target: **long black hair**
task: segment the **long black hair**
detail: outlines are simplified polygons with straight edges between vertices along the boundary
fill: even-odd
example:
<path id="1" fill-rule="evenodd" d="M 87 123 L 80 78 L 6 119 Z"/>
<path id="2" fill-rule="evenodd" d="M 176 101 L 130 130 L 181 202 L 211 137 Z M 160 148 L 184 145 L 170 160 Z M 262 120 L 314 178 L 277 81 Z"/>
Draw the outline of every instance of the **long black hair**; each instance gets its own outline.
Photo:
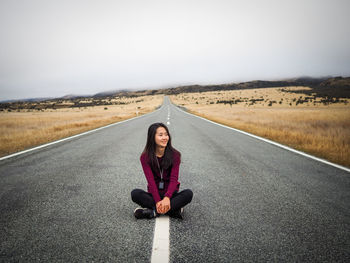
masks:
<path id="1" fill-rule="evenodd" d="M 154 171 L 158 170 L 158 166 L 156 154 L 156 149 L 155 136 L 157 128 L 162 127 L 166 130 L 169 137 L 169 139 L 166 147 L 164 152 L 163 159 L 161 163 L 161 167 L 165 170 L 172 166 L 173 162 L 173 156 L 175 152 L 177 153 L 181 156 L 180 151 L 179 153 L 176 149 L 172 147 L 171 142 L 171 137 L 168 129 L 166 125 L 162 123 L 152 123 L 148 129 L 147 142 L 142 154 L 144 154 L 145 153 L 148 157 L 149 163 L 153 171 Z"/>

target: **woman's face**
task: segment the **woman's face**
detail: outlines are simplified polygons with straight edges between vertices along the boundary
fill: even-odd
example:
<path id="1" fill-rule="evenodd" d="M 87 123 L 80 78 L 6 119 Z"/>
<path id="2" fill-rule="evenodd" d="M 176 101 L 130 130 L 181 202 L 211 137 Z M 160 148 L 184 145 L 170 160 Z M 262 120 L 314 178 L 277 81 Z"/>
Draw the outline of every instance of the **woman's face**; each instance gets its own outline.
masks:
<path id="1" fill-rule="evenodd" d="M 166 147 L 169 140 L 169 136 L 165 128 L 163 127 L 158 127 L 156 131 L 155 138 L 155 142 L 158 147 Z"/>

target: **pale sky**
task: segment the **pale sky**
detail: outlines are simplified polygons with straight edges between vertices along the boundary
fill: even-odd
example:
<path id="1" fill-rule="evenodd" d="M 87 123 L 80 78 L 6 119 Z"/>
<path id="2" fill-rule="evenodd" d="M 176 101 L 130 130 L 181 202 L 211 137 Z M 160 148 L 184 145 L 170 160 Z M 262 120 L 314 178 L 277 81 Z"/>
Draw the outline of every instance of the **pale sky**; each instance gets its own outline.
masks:
<path id="1" fill-rule="evenodd" d="M 0 100 L 39 97 L 56 97 L 71 94 L 93 94 L 104 91 L 123 89 L 150 89 L 188 84 L 214 84 L 246 81 L 259 79 L 270 80 L 302 76 L 350 76 L 350 0 L 172 0 L 124 0 L 0 0 Z"/>

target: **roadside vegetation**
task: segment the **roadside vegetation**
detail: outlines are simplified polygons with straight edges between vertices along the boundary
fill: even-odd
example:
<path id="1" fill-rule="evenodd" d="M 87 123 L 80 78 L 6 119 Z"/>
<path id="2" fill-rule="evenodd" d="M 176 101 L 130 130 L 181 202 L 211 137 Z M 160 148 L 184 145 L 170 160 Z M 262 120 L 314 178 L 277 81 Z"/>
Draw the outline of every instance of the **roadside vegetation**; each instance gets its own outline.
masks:
<path id="1" fill-rule="evenodd" d="M 350 77 L 312 78 L 303 78 L 275 81 L 263 81 L 259 80 L 246 82 L 214 85 L 193 85 L 151 90 L 106 92 L 84 97 L 68 96 L 61 98 L 41 100 L 10 101 L 0 103 L 0 157 L 5 155 L 38 145 L 76 134 L 152 111 L 163 103 L 163 95 L 169 95 L 174 104 L 185 107 L 188 111 L 214 121 L 264 137 L 346 166 L 350 167 Z"/>
<path id="2" fill-rule="evenodd" d="M 186 108 L 189 112 L 226 125 L 266 138 L 270 139 L 336 163 L 350 167 L 350 98 L 333 97 L 323 94 L 314 93 L 310 87 L 276 87 L 271 88 L 239 90 L 184 93 L 170 96 L 173 103 Z"/>
<path id="3" fill-rule="evenodd" d="M 17 102 L 4 104 L 0 111 L 0 156 L 4 156 L 16 152 L 32 147 L 73 135 L 96 128 L 127 119 L 153 111 L 163 103 L 163 95 L 155 95 L 157 96 L 121 97 L 91 98 L 57 99 L 38 102 Z"/>

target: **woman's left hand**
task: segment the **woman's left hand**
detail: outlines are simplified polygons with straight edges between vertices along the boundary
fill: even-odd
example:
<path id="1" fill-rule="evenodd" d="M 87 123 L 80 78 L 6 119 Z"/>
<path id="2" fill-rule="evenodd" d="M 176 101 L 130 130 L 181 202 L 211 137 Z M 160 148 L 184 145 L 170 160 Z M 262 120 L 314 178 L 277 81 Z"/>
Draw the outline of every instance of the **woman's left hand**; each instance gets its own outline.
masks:
<path id="1" fill-rule="evenodd" d="M 170 198 L 168 197 L 164 197 L 163 200 L 163 206 L 165 211 L 163 212 L 166 213 L 170 210 L 171 207 L 170 204 Z"/>

